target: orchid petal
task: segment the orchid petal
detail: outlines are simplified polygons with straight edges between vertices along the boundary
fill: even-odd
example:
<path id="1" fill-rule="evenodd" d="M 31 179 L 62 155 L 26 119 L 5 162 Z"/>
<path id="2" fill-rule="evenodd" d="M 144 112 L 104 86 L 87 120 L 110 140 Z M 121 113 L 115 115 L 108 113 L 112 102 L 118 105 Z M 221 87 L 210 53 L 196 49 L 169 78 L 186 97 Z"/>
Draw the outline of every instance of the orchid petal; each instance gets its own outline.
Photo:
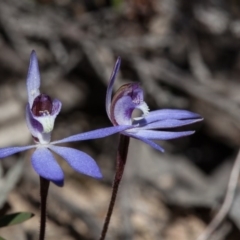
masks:
<path id="1" fill-rule="evenodd" d="M 174 128 L 189 125 L 200 121 L 203 119 L 196 119 L 184 120 L 170 119 L 166 119 L 168 120 L 163 120 L 151 123 L 144 126 L 139 126 L 139 128 L 144 129 L 157 129 L 170 128 Z M 135 124 L 136 126 L 137 123 L 137 121 L 132 124 Z"/>
<path id="2" fill-rule="evenodd" d="M 20 152 L 36 147 L 35 145 L 29 145 L 31 146 L 16 147 L 12 147 L 0 148 L 0 158 L 4 158 L 14 154 Z"/>
<path id="3" fill-rule="evenodd" d="M 59 113 L 61 109 L 62 105 L 61 101 L 57 100 L 59 99 L 54 99 L 52 103 L 53 107 L 52 105 L 52 111 L 51 115 L 56 117 Z"/>
<path id="4" fill-rule="evenodd" d="M 78 150 L 72 148 L 55 146 L 50 146 L 49 148 L 56 153 L 66 160 L 71 167 L 78 172 L 95 178 L 100 178 L 103 176 L 102 175 L 99 168 L 93 158 L 92 158 L 88 155 L 85 153 Z"/>
<path id="5" fill-rule="evenodd" d="M 51 144 L 56 144 L 68 142 L 72 142 L 84 140 L 96 139 L 105 137 L 116 133 L 121 132 L 127 129 L 132 128 L 134 127 L 132 126 L 112 126 L 114 127 L 109 127 L 100 129 L 73 135 L 64 139 L 52 142 Z"/>
<path id="6" fill-rule="evenodd" d="M 113 87 L 115 80 L 117 74 L 119 70 L 121 62 L 121 58 L 119 56 L 116 62 L 110 78 L 110 81 L 108 85 L 106 97 L 106 108 L 107 114 L 110 120 L 111 120 L 110 117 L 110 113 L 111 99 L 112 95 Z"/>
<path id="7" fill-rule="evenodd" d="M 142 118 L 142 123 L 148 124 L 156 121 L 170 119 L 176 119 L 180 120 L 187 119 L 202 119 L 202 117 L 198 114 L 186 110 L 170 109 L 160 109 L 162 110 L 151 111 L 143 120 Z"/>
<path id="8" fill-rule="evenodd" d="M 54 183 L 58 186 L 63 186 L 64 180 L 64 176 L 63 172 L 61 168 L 55 159 L 53 155 L 47 148 L 43 147 L 40 147 L 36 149 L 36 150 L 33 154 L 31 159 L 33 168 L 40 176 Z"/>
<path id="9" fill-rule="evenodd" d="M 139 130 L 135 132 L 130 132 L 133 134 L 138 137 L 140 137 L 155 140 L 167 140 L 174 139 L 182 137 L 191 135 L 191 134 L 195 133 L 195 131 L 191 131 L 173 132 L 163 131 L 145 130 Z"/>
<path id="10" fill-rule="evenodd" d="M 137 136 L 134 134 L 130 134 L 128 133 L 124 135 L 126 135 L 132 137 L 141 141 L 147 144 L 155 149 L 159 151 L 164 152 L 164 149 L 160 146 L 154 142 L 148 139 L 140 137 L 141 136 Z"/>
<path id="11" fill-rule="evenodd" d="M 34 50 L 33 50 L 30 57 L 29 70 L 28 68 L 27 83 L 28 101 L 31 107 L 35 98 L 40 94 L 39 87 L 40 89 L 40 76 L 38 64 L 37 56 Z"/>
<path id="12" fill-rule="evenodd" d="M 26 109 L 26 120 L 27 126 L 32 136 L 33 135 L 34 137 L 38 137 L 38 134 L 42 132 L 43 131 L 43 127 L 41 123 L 36 120 L 35 119 L 33 116 L 32 112 L 30 108 L 30 106 L 31 105 L 27 104 Z"/>

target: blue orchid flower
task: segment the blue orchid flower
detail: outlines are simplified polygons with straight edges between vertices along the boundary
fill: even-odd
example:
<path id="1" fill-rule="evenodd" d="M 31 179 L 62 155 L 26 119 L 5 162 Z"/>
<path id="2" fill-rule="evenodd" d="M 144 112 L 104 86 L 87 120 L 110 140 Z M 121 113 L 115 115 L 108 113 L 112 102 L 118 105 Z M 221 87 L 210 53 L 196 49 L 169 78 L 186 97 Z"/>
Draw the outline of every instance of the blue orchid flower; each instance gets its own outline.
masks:
<path id="1" fill-rule="evenodd" d="M 36 148 L 31 158 L 32 165 L 37 174 L 46 179 L 53 182 L 58 186 L 63 186 L 64 182 L 64 173 L 52 154 L 54 152 L 66 160 L 71 167 L 78 172 L 95 178 L 101 178 L 102 176 L 99 168 L 93 158 L 81 151 L 72 148 L 56 146 L 56 144 L 70 142 L 102 138 L 126 129 L 130 126 L 122 126 L 104 128 L 83 133 L 74 135 L 71 136 L 58 141 L 51 142 L 51 133 L 54 127 L 55 120 L 61 109 L 62 103 L 56 99 L 52 100 L 48 95 L 40 93 L 40 76 L 37 57 L 35 51 L 32 51 L 30 58 L 29 71 L 28 69 L 27 81 L 28 103 L 26 107 L 26 119 L 27 125 L 35 143 L 34 145 L 0 148 L 0 159 L 4 158 L 19 152 L 34 148 Z"/>
<path id="2" fill-rule="evenodd" d="M 203 120 L 203 118 L 198 114 L 186 110 L 170 109 L 164 109 L 152 111 L 149 112 L 148 106 L 144 100 L 143 91 L 139 84 L 140 83 L 129 83 L 124 85 L 119 88 L 113 98 L 112 97 L 113 86 L 120 67 L 121 59 L 118 58 L 114 67 L 107 90 L 106 99 L 106 108 L 107 114 L 110 120 L 115 127 L 124 126 L 128 125 L 130 127 L 122 131 L 121 134 L 138 139 L 156 149 L 163 152 L 165 150 L 153 141 L 151 140 L 167 140 L 179 138 L 193 134 L 196 131 L 168 131 L 171 129 L 192 124 Z M 137 118 L 132 118 L 132 114 L 135 109 L 138 109 L 142 111 L 142 116 Z"/>

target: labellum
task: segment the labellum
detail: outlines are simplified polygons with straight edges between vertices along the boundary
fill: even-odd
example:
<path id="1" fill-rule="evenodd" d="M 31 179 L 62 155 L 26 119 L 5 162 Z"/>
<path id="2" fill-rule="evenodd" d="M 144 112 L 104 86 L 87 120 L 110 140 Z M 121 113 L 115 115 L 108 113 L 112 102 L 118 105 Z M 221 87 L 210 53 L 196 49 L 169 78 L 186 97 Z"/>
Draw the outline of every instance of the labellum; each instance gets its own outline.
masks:
<path id="1" fill-rule="evenodd" d="M 140 109 L 143 113 L 143 114 L 141 118 L 146 115 L 147 115 L 149 110 L 147 105 L 144 101 L 142 88 L 139 85 L 139 83 L 130 83 L 124 85 L 119 88 L 113 98 L 111 103 L 110 114 L 111 120 L 114 125 L 131 125 L 132 123 L 132 114 L 135 109 Z"/>
<path id="2" fill-rule="evenodd" d="M 35 98 L 32 107 L 32 111 L 35 116 L 43 116 L 50 115 L 52 112 L 52 106 L 53 108 L 52 100 L 48 95 L 44 94 L 41 94 Z"/>

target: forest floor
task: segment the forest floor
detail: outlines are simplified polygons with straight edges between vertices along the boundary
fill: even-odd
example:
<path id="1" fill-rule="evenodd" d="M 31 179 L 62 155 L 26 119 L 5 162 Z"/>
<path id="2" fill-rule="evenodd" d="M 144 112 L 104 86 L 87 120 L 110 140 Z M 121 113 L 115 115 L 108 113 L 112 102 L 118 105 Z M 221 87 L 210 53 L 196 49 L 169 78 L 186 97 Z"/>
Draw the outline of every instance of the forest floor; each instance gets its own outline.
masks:
<path id="1" fill-rule="evenodd" d="M 0 147 L 29 144 L 32 140 L 25 123 L 25 106 L 27 99 L 25 84 L 30 52 L 35 49 L 39 60 L 42 83 L 41 88 L 43 92 L 62 101 L 63 107 L 56 121 L 52 139 L 60 139 L 69 135 L 104 127 L 111 126 L 105 111 L 105 100 L 106 88 L 114 63 L 119 55 L 122 59 L 121 69 L 116 82 L 115 90 L 124 83 L 139 80 L 145 92 L 145 98 L 151 110 L 163 108 L 175 108 L 188 109 L 204 116 L 204 122 L 191 127 L 198 130 L 193 136 L 182 139 L 160 143 L 166 150 L 164 155 L 135 140 L 131 140 L 127 165 L 107 239 L 138 240 L 193 240 L 199 236 L 216 213 L 224 198 L 231 169 L 239 148 L 240 138 L 240 8 L 238 1 L 137 0 L 121 1 L 113 6 L 106 1 L 41 0 L 37 1 L 17 0 L 0 1 L 0 112 Z M 103 179 L 99 181 L 77 174 L 63 161 L 59 159 L 65 173 L 65 186 L 61 188 L 51 185 L 48 202 L 48 213 L 47 240 L 95 240 L 99 237 L 111 192 L 111 185 L 114 174 L 118 135 L 103 139 L 76 143 L 69 145 L 86 152 L 96 159 L 103 173 Z M 35 214 L 34 218 L 20 225 L 0 229 L 0 235 L 9 240 L 37 240 L 39 221 L 39 180 L 29 161 L 32 152 L 28 151 L 1 161 L 0 202 L 1 215 L 8 212 L 29 211 Z M 232 207 L 227 217 L 210 239 L 215 240 L 240 240 L 240 192 L 238 187 Z"/>

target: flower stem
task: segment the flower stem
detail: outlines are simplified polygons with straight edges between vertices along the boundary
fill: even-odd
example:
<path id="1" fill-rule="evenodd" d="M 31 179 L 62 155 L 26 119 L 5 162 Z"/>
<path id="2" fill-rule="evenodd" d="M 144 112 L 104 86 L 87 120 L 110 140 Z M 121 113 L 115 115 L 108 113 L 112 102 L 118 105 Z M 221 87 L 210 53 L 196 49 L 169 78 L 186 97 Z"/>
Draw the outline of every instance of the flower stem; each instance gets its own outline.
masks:
<path id="1" fill-rule="evenodd" d="M 128 136 L 122 135 L 120 133 L 120 139 L 117 154 L 116 170 L 113 184 L 112 189 L 112 193 L 110 201 L 108 208 L 107 215 L 106 215 L 103 227 L 101 234 L 101 236 L 99 240 L 104 240 L 106 236 L 111 217 L 115 203 L 119 187 L 123 174 L 127 158 L 128 150 L 129 143 L 130 139 Z"/>
<path id="2" fill-rule="evenodd" d="M 40 225 L 39 240 L 44 240 L 45 236 L 46 222 L 46 212 L 47 198 L 50 181 L 40 176 L 40 194 L 41 202 L 40 211 L 41 209 Z"/>

